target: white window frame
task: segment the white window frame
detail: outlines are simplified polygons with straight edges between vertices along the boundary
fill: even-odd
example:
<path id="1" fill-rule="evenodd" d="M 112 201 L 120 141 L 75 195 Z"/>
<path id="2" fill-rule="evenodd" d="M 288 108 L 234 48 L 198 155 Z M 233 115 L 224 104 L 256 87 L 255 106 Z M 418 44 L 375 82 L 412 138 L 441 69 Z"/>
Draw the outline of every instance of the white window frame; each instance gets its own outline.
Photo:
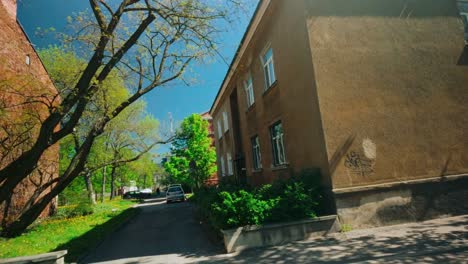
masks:
<path id="1" fill-rule="evenodd" d="M 227 155 L 227 175 L 229 175 L 230 176 L 234 174 L 233 171 L 233 162 L 232 158 L 231 153 L 228 152 Z"/>
<path id="2" fill-rule="evenodd" d="M 464 0 L 457 0 L 457 6 L 459 10 L 460 15 L 462 19 L 462 21 L 464 25 L 464 35 L 465 43 L 467 43 L 468 45 L 468 1 Z"/>
<path id="3" fill-rule="evenodd" d="M 284 145 L 284 132 L 282 126 L 282 122 L 280 121 L 273 124 L 270 128 L 270 134 L 272 146 L 273 156 L 273 165 L 275 166 L 279 166 L 283 165 L 287 163 L 286 158 L 286 153 Z M 278 126 L 282 127 L 281 128 L 278 135 L 275 132 L 275 128 Z"/>
<path id="4" fill-rule="evenodd" d="M 229 130 L 228 115 L 226 111 L 224 111 L 223 114 L 224 131 L 225 132 L 227 132 Z"/>
<path id="5" fill-rule="evenodd" d="M 274 54 L 271 45 L 268 45 L 265 49 L 261 56 L 261 59 L 264 73 L 265 81 L 265 90 L 269 89 L 276 81 L 276 76 L 274 64 Z M 270 52 L 271 50 L 271 57 L 266 58 L 265 56 Z"/>
<path id="6" fill-rule="evenodd" d="M 226 169 L 225 171 L 226 167 L 225 169 L 224 157 L 225 156 L 221 155 L 220 160 L 221 172 L 221 176 L 226 176 Z"/>
<path id="7" fill-rule="evenodd" d="M 222 132 L 221 121 L 218 119 L 216 123 L 217 125 L 217 133 L 218 135 L 217 134 L 218 139 L 222 138 L 223 133 Z"/>
<path id="8" fill-rule="evenodd" d="M 255 136 L 251 138 L 252 149 L 253 167 L 254 170 L 258 170 L 262 168 L 261 155 L 259 139 L 258 135 Z"/>
<path id="9" fill-rule="evenodd" d="M 253 79 L 251 74 L 249 73 L 246 78 L 244 82 L 244 87 L 246 94 L 247 103 L 247 107 L 248 107 L 252 106 L 255 102 L 254 92 L 253 85 Z"/>

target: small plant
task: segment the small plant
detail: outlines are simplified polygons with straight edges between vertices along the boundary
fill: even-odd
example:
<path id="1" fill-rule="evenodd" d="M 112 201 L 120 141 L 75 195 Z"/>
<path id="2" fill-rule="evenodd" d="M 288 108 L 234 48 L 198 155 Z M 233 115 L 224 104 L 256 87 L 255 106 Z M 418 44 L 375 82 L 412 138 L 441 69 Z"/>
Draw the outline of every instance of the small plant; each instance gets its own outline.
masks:
<path id="1" fill-rule="evenodd" d="M 352 226 L 348 224 L 343 224 L 342 223 L 340 232 L 342 233 L 349 232 L 353 230 Z"/>

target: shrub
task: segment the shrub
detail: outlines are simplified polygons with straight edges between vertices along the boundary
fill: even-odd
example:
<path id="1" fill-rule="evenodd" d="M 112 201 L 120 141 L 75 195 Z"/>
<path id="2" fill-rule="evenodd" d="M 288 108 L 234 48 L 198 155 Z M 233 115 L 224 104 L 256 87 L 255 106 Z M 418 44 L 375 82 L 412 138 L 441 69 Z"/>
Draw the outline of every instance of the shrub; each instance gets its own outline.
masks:
<path id="1" fill-rule="evenodd" d="M 307 218 L 316 217 L 315 208 L 318 204 L 317 200 L 315 200 L 313 196 L 304 188 L 304 184 L 300 182 L 292 182 L 285 185 L 282 194 L 278 197 L 278 201 L 272 209 L 270 217 L 268 219 L 270 222 L 287 221 L 302 219 Z"/>
<path id="2" fill-rule="evenodd" d="M 89 215 L 94 213 L 94 207 L 91 203 L 87 201 L 82 201 L 84 202 L 81 202 L 76 205 L 59 207 L 57 211 L 56 217 L 59 218 L 73 218 L 73 217 Z"/>
<path id="3" fill-rule="evenodd" d="M 212 222 L 216 228 L 229 228 L 246 225 L 258 225 L 264 222 L 269 215 L 269 213 L 274 205 L 275 201 L 271 200 L 266 201 L 257 198 L 251 193 L 241 189 L 240 191 L 232 193 L 224 191 L 219 193 L 219 199 L 211 206 L 212 210 Z"/>
<path id="4" fill-rule="evenodd" d="M 217 187 L 211 187 L 202 189 L 195 195 L 194 200 L 197 204 L 201 214 L 216 228 L 223 229 L 247 225 L 259 225 L 270 222 L 289 221 L 315 217 L 321 197 L 320 192 L 320 175 L 318 171 L 308 170 L 300 173 L 286 180 L 278 180 L 271 184 L 264 185 L 257 189 L 253 189 L 246 186 L 240 186 L 231 182 L 226 182 L 222 183 Z"/>

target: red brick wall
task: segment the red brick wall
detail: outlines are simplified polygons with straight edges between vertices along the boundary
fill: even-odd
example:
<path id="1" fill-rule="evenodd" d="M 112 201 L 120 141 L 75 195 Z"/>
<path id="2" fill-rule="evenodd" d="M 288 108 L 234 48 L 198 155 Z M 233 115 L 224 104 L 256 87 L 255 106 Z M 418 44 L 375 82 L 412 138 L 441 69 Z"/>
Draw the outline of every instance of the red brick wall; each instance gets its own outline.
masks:
<path id="1" fill-rule="evenodd" d="M 214 141 L 214 135 L 213 120 L 211 116 L 208 112 L 201 114 L 202 118 L 208 121 L 209 125 L 208 129 L 209 131 L 209 136 L 212 141 L 212 146 L 214 147 L 215 142 Z M 217 185 L 219 181 L 218 177 L 217 172 L 214 172 L 211 176 L 206 182 L 207 185 Z"/>
<path id="2" fill-rule="evenodd" d="M 21 27 L 16 20 L 16 0 L 0 0 L 0 137 L 0 169 L 20 154 L 32 144 L 38 132 L 40 123 L 46 116 L 48 112 L 48 105 L 56 105 L 58 99 L 57 92 L 39 58 Z M 12 194 L 10 202 L 0 205 L 0 223 L 3 225 L 14 220 L 23 209 L 37 188 L 58 176 L 58 145 L 49 149 L 41 159 L 36 170 L 17 187 Z M 47 215 L 56 207 L 53 202 L 50 207 L 43 212 L 42 217 Z M 29 65 L 25 62 L 29 56 Z"/>

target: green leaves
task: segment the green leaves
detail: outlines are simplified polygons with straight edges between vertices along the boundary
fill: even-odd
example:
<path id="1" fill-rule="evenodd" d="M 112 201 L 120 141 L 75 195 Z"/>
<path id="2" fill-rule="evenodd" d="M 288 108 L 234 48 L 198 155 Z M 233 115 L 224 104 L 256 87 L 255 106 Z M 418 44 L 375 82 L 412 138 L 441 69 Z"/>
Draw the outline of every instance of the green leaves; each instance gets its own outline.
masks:
<path id="1" fill-rule="evenodd" d="M 209 139 L 208 122 L 203 120 L 201 116 L 197 114 L 193 114 L 183 120 L 172 146 L 170 159 L 163 165 L 175 183 L 181 183 L 186 184 L 197 189 L 201 187 L 206 180 L 216 171 L 216 155 L 210 137 Z M 191 162 L 193 166 L 190 166 Z"/>

